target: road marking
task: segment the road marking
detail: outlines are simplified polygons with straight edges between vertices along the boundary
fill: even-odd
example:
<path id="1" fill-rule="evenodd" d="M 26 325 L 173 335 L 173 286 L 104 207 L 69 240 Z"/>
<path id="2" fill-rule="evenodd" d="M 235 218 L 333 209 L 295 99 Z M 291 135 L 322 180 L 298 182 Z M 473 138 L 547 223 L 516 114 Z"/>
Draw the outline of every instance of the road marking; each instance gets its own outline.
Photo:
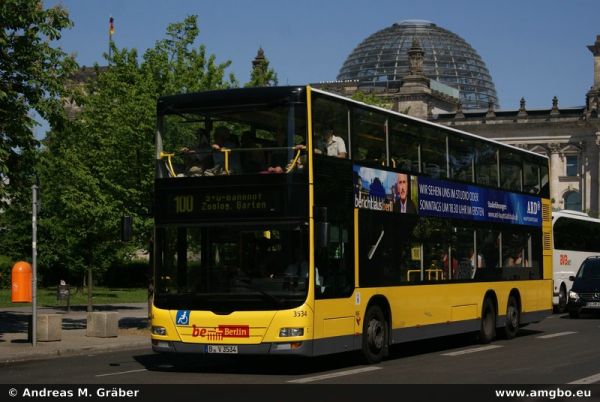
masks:
<path id="1" fill-rule="evenodd" d="M 562 332 L 551 334 L 540 336 L 536 337 L 539 339 L 547 339 L 552 338 L 569 335 L 578 333 L 573 331 L 568 331 L 566 332 Z"/>
<path id="2" fill-rule="evenodd" d="M 600 373 L 598 374 L 592 375 L 592 376 L 573 381 L 568 384 L 590 384 L 600 382 Z"/>
<path id="3" fill-rule="evenodd" d="M 370 366 L 372 367 L 368 367 L 357 369 L 349 370 L 327 374 L 317 376 L 301 378 L 293 380 L 287 381 L 290 383 L 305 383 L 317 381 L 327 379 L 345 376 L 378 370 L 382 369 L 382 367 Z"/>
<path id="4" fill-rule="evenodd" d="M 96 377 L 103 377 L 117 375 L 132 373 L 139 372 L 147 371 L 147 369 L 137 369 L 139 370 L 134 370 L 119 372 L 110 373 L 102 374 L 97 374 Z"/>
<path id="5" fill-rule="evenodd" d="M 498 348 L 499 348 L 503 347 L 499 345 L 488 345 L 490 346 L 486 346 L 480 347 L 467 349 L 454 352 L 444 353 L 441 355 L 446 356 L 457 356 L 467 354 L 490 350 Z"/>

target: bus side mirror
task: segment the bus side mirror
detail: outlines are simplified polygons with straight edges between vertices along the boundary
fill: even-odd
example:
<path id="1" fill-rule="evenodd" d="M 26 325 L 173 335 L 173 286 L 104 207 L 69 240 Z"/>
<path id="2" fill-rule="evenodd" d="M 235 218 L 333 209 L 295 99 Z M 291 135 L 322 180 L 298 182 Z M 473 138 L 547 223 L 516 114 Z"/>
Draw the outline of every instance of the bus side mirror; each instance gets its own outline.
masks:
<path id="1" fill-rule="evenodd" d="M 315 229 L 316 247 L 320 249 L 326 248 L 328 245 L 330 226 L 327 217 L 327 207 L 316 207 L 314 211 L 315 223 Z"/>
<path id="2" fill-rule="evenodd" d="M 125 242 L 129 242 L 131 240 L 132 234 L 132 217 L 130 216 L 123 216 L 121 219 L 121 241 Z"/>

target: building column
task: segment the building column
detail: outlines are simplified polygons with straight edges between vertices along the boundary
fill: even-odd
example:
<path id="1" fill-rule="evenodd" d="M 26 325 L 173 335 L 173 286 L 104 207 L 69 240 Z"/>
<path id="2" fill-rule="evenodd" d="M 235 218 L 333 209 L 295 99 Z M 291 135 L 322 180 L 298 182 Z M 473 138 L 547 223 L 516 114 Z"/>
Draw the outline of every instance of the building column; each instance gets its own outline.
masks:
<path id="1" fill-rule="evenodd" d="M 587 146 L 585 142 L 580 142 L 580 150 L 578 159 L 579 163 L 580 181 L 580 189 L 582 200 L 582 211 L 587 211 L 591 209 L 591 202 L 589 194 L 589 190 L 590 188 L 588 179 L 589 179 L 588 159 Z"/>
<path id="2" fill-rule="evenodd" d="M 560 202 L 561 201 L 558 188 L 559 186 L 559 177 L 563 175 L 563 165 L 561 161 L 560 152 L 561 145 L 557 143 L 552 143 L 548 145 L 548 149 L 550 154 L 550 187 L 551 189 L 550 196 L 554 201 L 552 207 L 556 209 L 562 209 Z"/>

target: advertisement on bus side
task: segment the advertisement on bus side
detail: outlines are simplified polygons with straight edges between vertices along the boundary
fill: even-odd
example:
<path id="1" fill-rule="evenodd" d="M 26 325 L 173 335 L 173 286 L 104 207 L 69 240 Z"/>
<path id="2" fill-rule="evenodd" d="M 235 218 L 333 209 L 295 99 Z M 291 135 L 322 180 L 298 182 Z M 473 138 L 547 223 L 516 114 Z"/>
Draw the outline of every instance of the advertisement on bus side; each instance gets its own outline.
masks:
<path id="1" fill-rule="evenodd" d="M 541 199 L 537 197 L 462 183 L 441 180 L 425 177 L 387 171 L 354 165 L 354 208 L 374 210 L 396 213 L 411 213 L 426 216 L 506 223 L 533 226 L 541 226 L 542 221 L 541 210 Z"/>

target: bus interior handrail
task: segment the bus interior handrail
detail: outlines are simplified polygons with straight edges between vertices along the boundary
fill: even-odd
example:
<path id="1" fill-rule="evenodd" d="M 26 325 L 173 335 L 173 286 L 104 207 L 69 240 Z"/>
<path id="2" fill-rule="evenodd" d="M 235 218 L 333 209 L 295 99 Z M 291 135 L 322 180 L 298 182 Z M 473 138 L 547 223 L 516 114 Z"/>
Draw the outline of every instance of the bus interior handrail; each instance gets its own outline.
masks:
<path id="1" fill-rule="evenodd" d="M 302 152 L 306 151 L 306 146 L 301 144 L 289 147 L 268 147 L 246 148 L 237 148 L 221 147 L 218 149 L 210 149 L 197 151 L 192 149 L 187 149 L 184 151 L 178 151 L 177 154 L 182 154 L 206 155 L 211 154 L 214 152 L 220 152 L 224 154 L 224 168 L 225 174 L 229 175 L 230 173 L 229 164 L 230 154 L 234 152 L 272 151 L 296 151 L 295 155 L 285 169 L 286 174 L 290 173 L 298 166 L 300 157 Z M 174 152 L 169 153 L 161 151 L 159 157 L 161 160 L 166 158 L 166 166 L 170 176 L 175 177 L 177 176 L 173 166 L 172 159 L 176 153 Z"/>

